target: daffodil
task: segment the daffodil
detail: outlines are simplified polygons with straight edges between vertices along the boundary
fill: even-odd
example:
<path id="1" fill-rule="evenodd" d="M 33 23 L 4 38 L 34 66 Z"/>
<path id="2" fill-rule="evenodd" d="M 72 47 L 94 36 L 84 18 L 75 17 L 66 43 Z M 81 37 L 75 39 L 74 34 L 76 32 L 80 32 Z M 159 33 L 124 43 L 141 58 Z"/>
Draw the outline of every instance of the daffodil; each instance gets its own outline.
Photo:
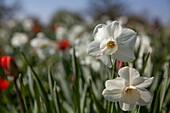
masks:
<path id="1" fill-rule="evenodd" d="M 134 46 L 136 39 L 136 33 L 132 30 L 127 28 L 123 28 L 121 24 L 117 21 L 113 21 L 113 22 L 106 24 L 100 24 L 95 27 L 94 32 L 94 41 L 91 42 L 88 47 L 87 52 L 89 55 L 94 56 L 101 56 L 101 61 L 102 59 L 103 63 L 109 67 L 111 67 L 110 57 L 113 59 L 111 60 L 117 59 L 122 62 L 129 62 L 134 60 L 135 58 L 133 51 L 131 49 L 132 46 Z"/>
<path id="2" fill-rule="evenodd" d="M 119 104 L 122 110 L 127 111 L 128 111 L 132 110 L 135 105 L 138 105 L 143 106 L 148 104 L 152 101 L 152 97 L 149 91 L 146 89 L 145 88 L 149 87 L 152 82 L 154 78 L 152 77 L 153 78 L 140 77 L 140 76 L 139 72 L 135 69 L 130 67 L 123 67 L 118 71 L 119 77 L 116 78 L 111 80 L 107 80 L 105 83 L 105 87 L 107 87 L 103 90 L 102 95 L 108 100 L 114 102 L 119 102 Z"/>

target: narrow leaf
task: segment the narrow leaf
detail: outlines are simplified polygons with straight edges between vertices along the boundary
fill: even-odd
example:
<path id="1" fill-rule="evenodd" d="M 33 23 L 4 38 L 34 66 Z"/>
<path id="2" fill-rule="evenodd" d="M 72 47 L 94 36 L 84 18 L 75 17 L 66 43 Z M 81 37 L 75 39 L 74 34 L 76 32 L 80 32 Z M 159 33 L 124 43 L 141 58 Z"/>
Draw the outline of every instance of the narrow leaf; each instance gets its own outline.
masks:
<path id="1" fill-rule="evenodd" d="M 90 79 L 90 94 L 93 101 L 97 109 L 98 113 L 108 113 L 106 111 L 100 103 L 96 98 L 94 94 L 93 94 L 91 81 Z"/>
<path id="2" fill-rule="evenodd" d="M 37 85 L 41 96 L 43 101 L 44 101 L 46 108 L 46 112 L 48 112 L 52 113 L 52 109 L 50 107 L 50 103 L 48 99 L 47 94 L 45 91 L 44 86 L 43 88 L 42 84 L 39 79 L 36 73 L 27 59 L 24 53 L 22 52 L 21 52 L 24 58 L 31 70 L 33 74 L 32 74 L 35 80 L 36 85 Z"/>

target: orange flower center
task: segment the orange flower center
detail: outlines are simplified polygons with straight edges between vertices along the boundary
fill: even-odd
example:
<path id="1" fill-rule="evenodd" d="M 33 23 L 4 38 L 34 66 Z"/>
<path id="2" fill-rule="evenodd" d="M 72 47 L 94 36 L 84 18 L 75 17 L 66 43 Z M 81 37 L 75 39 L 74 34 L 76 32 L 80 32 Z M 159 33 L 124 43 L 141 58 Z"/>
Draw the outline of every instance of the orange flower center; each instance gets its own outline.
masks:
<path id="1" fill-rule="evenodd" d="M 115 44 L 116 45 L 114 41 L 109 41 L 107 44 L 108 47 L 113 48 L 114 48 Z"/>
<path id="2" fill-rule="evenodd" d="M 132 89 L 129 88 L 124 91 L 126 93 L 131 93 Z"/>

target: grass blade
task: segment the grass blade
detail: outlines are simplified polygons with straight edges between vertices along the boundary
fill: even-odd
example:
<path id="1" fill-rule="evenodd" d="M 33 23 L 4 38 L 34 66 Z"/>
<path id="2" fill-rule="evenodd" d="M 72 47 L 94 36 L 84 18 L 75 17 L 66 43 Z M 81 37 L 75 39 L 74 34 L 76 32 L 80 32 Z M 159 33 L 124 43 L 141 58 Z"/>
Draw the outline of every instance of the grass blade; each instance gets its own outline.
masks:
<path id="1" fill-rule="evenodd" d="M 108 113 L 106 111 L 100 103 L 96 98 L 94 94 L 93 94 L 91 81 L 90 79 L 90 94 L 93 101 L 97 109 L 98 113 Z"/>
<path id="2" fill-rule="evenodd" d="M 61 113 L 60 106 L 59 107 L 60 103 L 58 97 L 58 93 L 56 93 L 56 84 L 55 86 L 54 82 L 51 71 L 51 65 L 48 69 L 48 76 L 49 86 L 50 92 L 52 96 L 53 105 L 55 109 L 55 112 L 57 113 Z M 54 90 L 53 91 L 53 89 L 54 89 Z"/>
<path id="3" fill-rule="evenodd" d="M 167 61 L 164 66 L 164 72 L 163 79 L 161 84 L 160 93 L 160 101 L 159 112 L 161 112 L 163 101 L 164 99 L 167 86 L 168 78 L 168 74 L 169 64 Z"/>
<path id="4" fill-rule="evenodd" d="M 150 52 L 149 52 L 146 57 L 144 61 L 142 71 L 141 69 L 141 74 L 143 77 L 147 63 L 150 56 Z"/>
<path id="5" fill-rule="evenodd" d="M 33 74 L 32 74 L 36 84 L 37 85 L 41 96 L 43 101 L 44 101 L 46 108 L 46 112 L 48 112 L 52 113 L 52 109 L 50 107 L 50 103 L 48 99 L 47 94 L 45 91 L 44 86 L 43 88 L 42 84 L 39 79 L 36 73 L 29 62 L 28 61 L 24 53 L 22 52 L 21 52 L 24 58 L 27 63 Z"/>
<path id="6" fill-rule="evenodd" d="M 73 99 L 77 102 L 75 102 L 76 106 L 75 104 L 76 110 L 77 113 L 81 113 L 80 104 L 80 97 L 79 86 L 79 82 L 80 76 L 78 63 L 75 55 L 75 49 L 73 49 L 72 64 L 73 68 L 73 72 L 75 80 L 75 83 L 73 87 L 73 95 L 74 93 L 73 97 L 76 99 Z"/>

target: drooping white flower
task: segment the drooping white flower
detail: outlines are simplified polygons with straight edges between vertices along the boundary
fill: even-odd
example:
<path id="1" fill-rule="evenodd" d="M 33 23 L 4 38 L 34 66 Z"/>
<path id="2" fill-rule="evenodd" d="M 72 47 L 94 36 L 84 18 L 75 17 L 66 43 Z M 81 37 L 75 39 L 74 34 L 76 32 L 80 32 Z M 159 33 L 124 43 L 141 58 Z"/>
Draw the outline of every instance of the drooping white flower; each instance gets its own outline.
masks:
<path id="1" fill-rule="evenodd" d="M 104 24 L 98 24 L 94 30 L 94 41 L 91 42 L 88 47 L 87 51 L 89 55 L 94 56 L 101 56 L 101 61 L 102 59 L 103 63 L 109 67 L 111 67 L 110 57 L 110 55 L 113 60 L 116 59 L 117 59 L 122 62 L 129 62 L 134 60 L 135 58 L 133 51 L 131 49 L 132 46 L 134 46 L 136 39 L 136 34 L 133 30 L 126 28 L 122 28 L 122 25 L 117 21 L 113 21 L 112 23 Z"/>
<path id="2" fill-rule="evenodd" d="M 24 33 L 22 33 L 16 32 L 13 36 L 11 40 L 11 43 L 13 47 L 20 47 L 27 43 L 28 42 L 28 38 L 26 34 Z"/>
<path id="3" fill-rule="evenodd" d="M 116 79 L 108 80 L 105 83 L 105 87 L 107 87 L 103 90 L 102 95 L 108 100 L 114 102 L 119 102 L 119 104 L 122 110 L 127 111 L 128 111 L 132 110 L 135 105 L 138 105 L 143 106 L 148 104 L 152 101 L 152 97 L 150 93 L 146 88 L 150 86 L 154 78 L 152 77 L 153 78 L 140 77 L 140 76 L 139 72 L 135 69 L 130 67 L 124 67 L 120 69 L 118 73 L 120 77 L 114 78 Z"/>

